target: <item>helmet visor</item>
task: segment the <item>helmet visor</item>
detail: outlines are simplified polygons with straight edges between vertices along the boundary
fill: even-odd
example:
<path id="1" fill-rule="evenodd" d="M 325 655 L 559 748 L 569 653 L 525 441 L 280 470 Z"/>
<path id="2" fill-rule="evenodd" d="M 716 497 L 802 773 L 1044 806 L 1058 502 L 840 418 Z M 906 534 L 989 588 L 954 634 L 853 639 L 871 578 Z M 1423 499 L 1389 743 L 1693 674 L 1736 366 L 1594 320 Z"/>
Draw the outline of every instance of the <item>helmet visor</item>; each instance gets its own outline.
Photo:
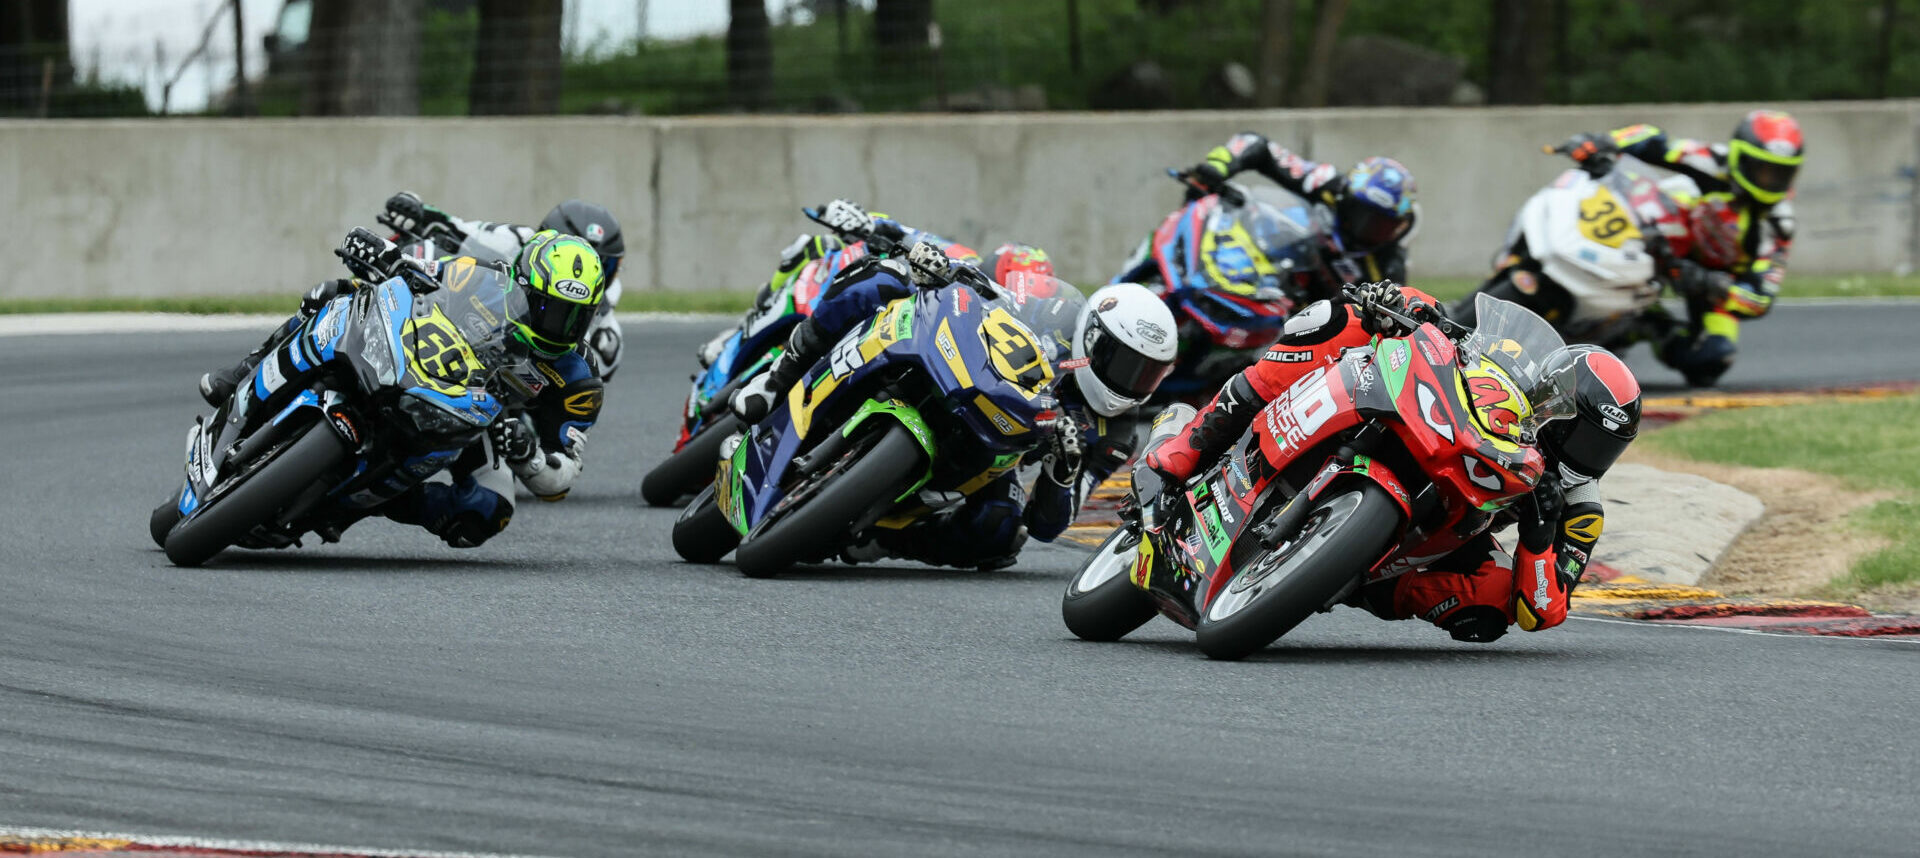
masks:
<path id="1" fill-rule="evenodd" d="M 1339 214 L 1339 229 L 1349 249 L 1353 251 L 1367 251 L 1387 245 L 1400 238 L 1410 226 L 1410 219 L 1355 200 L 1344 201 Z"/>
<path id="2" fill-rule="evenodd" d="M 1753 158 L 1743 158 L 1739 169 L 1750 184 L 1762 191 L 1772 194 L 1783 194 L 1790 189 L 1798 169 L 1797 165 L 1784 164 Z"/>
<path id="3" fill-rule="evenodd" d="M 1553 427 L 1553 434 L 1557 434 L 1557 454 L 1565 466 L 1587 477 L 1597 478 L 1606 473 L 1629 445 L 1631 438 L 1623 438 L 1606 430 L 1585 416 L 1560 421 Z"/>
<path id="4" fill-rule="evenodd" d="M 558 354 L 573 350 L 592 322 L 596 308 L 593 304 L 580 303 L 536 290 L 527 290 L 527 313 L 524 323 L 535 340 L 532 345 L 541 351 L 550 354 Z"/>
<path id="5" fill-rule="evenodd" d="M 1112 334 L 1101 323 L 1088 349 L 1089 368 L 1100 382 L 1119 395 L 1131 399 L 1144 399 L 1150 396 L 1173 368 L 1172 362 L 1156 360 L 1140 353 Z"/>

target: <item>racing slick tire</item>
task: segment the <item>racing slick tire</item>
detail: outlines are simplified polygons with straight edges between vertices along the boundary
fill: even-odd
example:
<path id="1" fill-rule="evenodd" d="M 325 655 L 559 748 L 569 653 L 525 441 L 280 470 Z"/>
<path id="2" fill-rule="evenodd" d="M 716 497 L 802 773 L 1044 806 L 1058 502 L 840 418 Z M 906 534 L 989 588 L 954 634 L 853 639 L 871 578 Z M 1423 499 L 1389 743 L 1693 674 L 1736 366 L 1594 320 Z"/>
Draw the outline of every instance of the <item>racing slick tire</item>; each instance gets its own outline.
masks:
<path id="1" fill-rule="evenodd" d="M 156 546 L 164 548 L 166 537 L 173 527 L 183 517 L 179 511 L 180 493 L 176 492 L 169 500 L 155 507 L 150 515 L 150 534 Z"/>
<path id="2" fill-rule="evenodd" d="M 208 502 L 196 516 L 180 521 L 166 536 L 163 547 L 170 561 L 179 566 L 198 566 L 278 514 L 286 505 L 347 459 L 351 450 L 325 421 L 310 425 L 292 441 L 265 455 L 271 458 L 244 477 L 239 485 Z"/>
<path id="3" fill-rule="evenodd" d="M 641 483 L 641 495 L 648 505 L 656 507 L 670 506 L 681 498 L 700 491 L 701 486 L 710 483 L 714 477 L 722 445 L 729 436 L 745 430 L 747 424 L 729 412 L 705 425 L 684 445 L 648 472 Z"/>
<path id="4" fill-rule="evenodd" d="M 799 562 L 829 556 L 834 546 L 850 534 L 850 526 L 870 519 L 876 511 L 890 507 L 925 467 L 926 453 L 905 426 L 888 420 L 873 436 L 871 444 L 854 443 L 827 471 L 817 491 L 777 518 L 768 519 L 750 533 L 735 552 L 736 563 L 745 575 L 758 578 L 771 577 Z"/>
<path id="5" fill-rule="evenodd" d="M 1297 533 L 1276 549 L 1249 557 L 1200 613 L 1195 629 L 1198 647 L 1211 659 L 1236 660 L 1262 649 L 1323 608 L 1378 560 L 1397 531 L 1402 512 L 1384 490 L 1372 481 L 1353 481 L 1337 485 L 1316 503 Z"/>
<path id="6" fill-rule="evenodd" d="M 710 484 L 696 495 L 681 512 L 672 529 L 672 540 L 675 551 L 688 562 L 706 564 L 716 563 L 739 544 L 741 538 L 715 500 L 714 487 Z"/>
<path id="7" fill-rule="evenodd" d="M 1122 526 L 1109 535 L 1068 582 L 1062 602 L 1063 619 L 1069 631 L 1082 640 L 1101 642 L 1117 641 L 1152 619 L 1158 612 L 1151 597 L 1134 585 L 1130 576 L 1141 536 L 1130 527 Z"/>

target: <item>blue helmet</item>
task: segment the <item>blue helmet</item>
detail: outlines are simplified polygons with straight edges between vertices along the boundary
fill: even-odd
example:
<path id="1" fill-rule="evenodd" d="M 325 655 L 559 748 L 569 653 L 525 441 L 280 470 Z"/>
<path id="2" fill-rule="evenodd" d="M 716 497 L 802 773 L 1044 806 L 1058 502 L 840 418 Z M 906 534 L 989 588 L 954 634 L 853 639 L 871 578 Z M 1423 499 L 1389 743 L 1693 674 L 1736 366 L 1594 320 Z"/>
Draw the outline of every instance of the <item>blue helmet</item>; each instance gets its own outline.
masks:
<path id="1" fill-rule="evenodd" d="M 1351 252 L 1368 252 L 1402 239 L 1411 228 L 1415 219 L 1414 204 L 1417 191 L 1414 177 L 1402 164 L 1390 158 L 1375 156 L 1361 161 L 1347 174 L 1345 193 L 1335 209 L 1336 224 L 1344 245 Z"/>

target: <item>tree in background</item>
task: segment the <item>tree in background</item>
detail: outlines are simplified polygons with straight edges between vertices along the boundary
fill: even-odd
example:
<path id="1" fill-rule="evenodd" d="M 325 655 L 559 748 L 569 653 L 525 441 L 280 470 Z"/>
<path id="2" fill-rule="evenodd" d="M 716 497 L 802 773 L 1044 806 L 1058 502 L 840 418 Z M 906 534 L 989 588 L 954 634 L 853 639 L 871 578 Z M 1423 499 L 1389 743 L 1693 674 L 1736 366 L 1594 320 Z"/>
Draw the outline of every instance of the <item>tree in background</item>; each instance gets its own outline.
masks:
<path id="1" fill-rule="evenodd" d="M 69 49 L 69 26 L 66 0 L 0 0 L 0 113 L 45 115 L 55 92 L 71 85 L 73 72 Z"/>
<path id="2" fill-rule="evenodd" d="M 726 39 L 726 60 L 728 100 L 735 108 L 749 111 L 765 109 L 770 99 L 772 79 L 772 46 L 769 20 L 763 0 L 730 0 L 730 16 Z"/>
<path id="3" fill-rule="evenodd" d="M 1538 104 L 1545 100 L 1548 77 L 1547 60 L 1554 36 L 1549 6 L 1536 0 L 1491 0 L 1491 21 L 1488 54 L 1487 99 L 1490 104 Z"/>
<path id="4" fill-rule="evenodd" d="M 934 20 L 933 0 L 876 0 L 874 10 L 875 40 L 883 65 L 896 69 L 913 66 L 929 46 L 929 29 Z"/>
<path id="5" fill-rule="evenodd" d="M 1291 54 L 1295 0 L 1264 0 L 1262 30 L 1258 50 L 1255 87 L 1255 105 L 1262 107 L 1278 107 L 1284 105 Z"/>
<path id="6" fill-rule="evenodd" d="M 1295 102 L 1297 106 L 1306 107 L 1326 106 L 1330 74 L 1340 31 L 1350 0 L 1317 0 L 1314 4 L 1314 23 L 1311 45 L 1307 63 Z"/>
<path id="7" fill-rule="evenodd" d="M 421 0 L 313 0 L 310 36 L 306 49 L 306 72 L 300 113 L 312 116 L 377 115 L 413 115 L 419 113 L 419 77 L 421 30 Z"/>
<path id="8" fill-rule="evenodd" d="M 475 55 L 469 91 L 469 112 L 473 115 L 522 115 L 558 113 L 562 78 L 562 0 L 479 0 Z"/>

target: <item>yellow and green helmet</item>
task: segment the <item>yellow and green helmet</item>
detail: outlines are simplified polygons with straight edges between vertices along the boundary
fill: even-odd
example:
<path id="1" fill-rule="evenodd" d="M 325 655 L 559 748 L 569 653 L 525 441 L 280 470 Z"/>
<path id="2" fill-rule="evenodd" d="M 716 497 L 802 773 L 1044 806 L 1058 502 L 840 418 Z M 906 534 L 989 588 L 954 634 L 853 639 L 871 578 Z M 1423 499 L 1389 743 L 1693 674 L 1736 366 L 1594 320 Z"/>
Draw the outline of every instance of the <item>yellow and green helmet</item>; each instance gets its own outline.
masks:
<path id="1" fill-rule="evenodd" d="M 589 327 L 606 293 L 602 262 L 591 245 L 585 239 L 545 229 L 529 239 L 512 265 L 514 281 L 526 294 L 526 312 L 513 320 L 520 337 L 536 354 L 556 358 L 574 350 Z"/>

